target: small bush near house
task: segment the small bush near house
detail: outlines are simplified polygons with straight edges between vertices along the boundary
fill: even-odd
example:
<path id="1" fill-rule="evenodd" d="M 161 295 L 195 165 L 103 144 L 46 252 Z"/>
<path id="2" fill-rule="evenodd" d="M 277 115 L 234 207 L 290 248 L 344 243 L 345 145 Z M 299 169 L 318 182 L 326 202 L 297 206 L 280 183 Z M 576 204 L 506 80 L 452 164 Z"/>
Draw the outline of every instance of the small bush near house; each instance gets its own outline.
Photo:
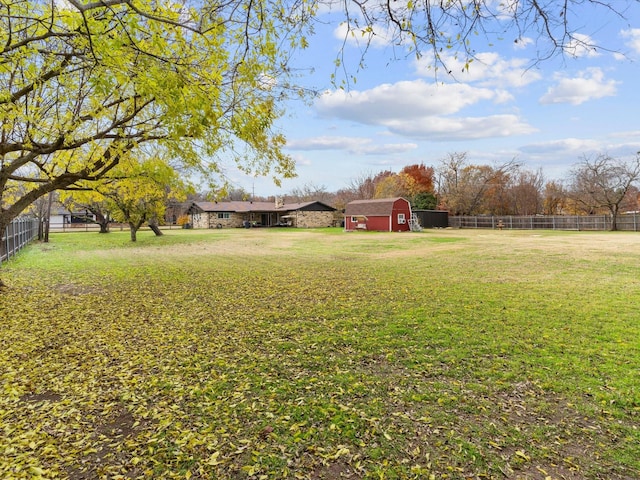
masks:
<path id="1" fill-rule="evenodd" d="M 180 226 L 181 226 L 185 225 L 189 223 L 189 216 L 187 215 L 180 215 L 177 219 L 176 224 Z"/>

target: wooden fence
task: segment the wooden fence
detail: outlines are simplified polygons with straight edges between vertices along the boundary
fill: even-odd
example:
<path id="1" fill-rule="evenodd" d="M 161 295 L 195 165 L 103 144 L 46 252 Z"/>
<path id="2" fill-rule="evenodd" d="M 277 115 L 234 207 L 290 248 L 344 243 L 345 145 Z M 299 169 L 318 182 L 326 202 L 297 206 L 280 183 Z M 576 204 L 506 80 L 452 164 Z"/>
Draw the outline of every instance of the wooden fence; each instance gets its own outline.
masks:
<path id="1" fill-rule="evenodd" d="M 583 231 L 605 231 L 611 229 L 611 215 L 591 215 L 587 216 L 449 216 L 449 226 L 454 228 L 529 229 L 570 230 Z M 632 214 L 620 214 L 617 218 L 617 230 L 624 231 L 640 231 L 640 214 L 634 213 Z"/>
<path id="2" fill-rule="evenodd" d="M 0 263 L 8 260 L 11 256 L 15 256 L 17 252 L 29 244 L 32 240 L 38 236 L 38 220 L 32 217 L 19 217 L 11 222 L 4 232 L 0 232 Z"/>

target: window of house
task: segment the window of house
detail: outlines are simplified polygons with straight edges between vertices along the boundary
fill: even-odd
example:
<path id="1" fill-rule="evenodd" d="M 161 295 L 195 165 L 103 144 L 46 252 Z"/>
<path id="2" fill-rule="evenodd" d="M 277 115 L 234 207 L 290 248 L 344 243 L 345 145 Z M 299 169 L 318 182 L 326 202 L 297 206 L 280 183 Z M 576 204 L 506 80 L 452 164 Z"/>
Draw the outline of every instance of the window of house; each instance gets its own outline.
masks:
<path id="1" fill-rule="evenodd" d="M 405 224 L 405 214 L 403 213 L 399 213 L 397 217 L 398 220 L 398 224 Z"/>
<path id="2" fill-rule="evenodd" d="M 220 219 L 229 219 L 230 217 L 230 213 L 228 212 L 221 212 L 217 214 L 217 218 Z"/>
<path id="3" fill-rule="evenodd" d="M 358 223 L 358 217 L 352 216 L 351 218 L 351 222 L 354 223 Z"/>

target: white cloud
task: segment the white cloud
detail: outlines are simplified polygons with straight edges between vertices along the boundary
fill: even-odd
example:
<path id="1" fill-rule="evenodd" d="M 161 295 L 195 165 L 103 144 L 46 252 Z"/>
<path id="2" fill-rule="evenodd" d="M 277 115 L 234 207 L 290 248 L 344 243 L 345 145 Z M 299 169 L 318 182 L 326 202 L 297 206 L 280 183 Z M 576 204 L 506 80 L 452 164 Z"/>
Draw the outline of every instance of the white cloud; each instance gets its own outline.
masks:
<path id="1" fill-rule="evenodd" d="M 551 153 L 576 156 L 585 152 L 598 150 L 602 147 L 602 143 L 599 141 L 588 139 L 567 138 L 563 139 L 526 145 L 520 148 L 521 151 L 532 154 L 546 154 Z"/>
<path id="2" fill-rule="evenodd" d="M 628 39 L 627 44 L 636 54 L 640 54 L 640 28 L 635 28 L 633 29 L 625 30 L 621 32 L 622 38 Z"/>
<path id="3" fill-rule="evenodd" d="M 566 45 L 565 51 L 569 54 L 575 57 L 596 57 L 600 55 L 596 48 L 596 44 L 590 36 L 582 34 L 575 33 L 572 40 Z"/>
<path id="4" fill-rule="evenodd" d="M 314 163 L 309 159 L 307 158 L 302 155 L 294 155 L 292 157 L 295 163 L 296 167 L 303 166 L 310 166 Z"/>
<path id="5" fill-rule="evenodd" d="M 515 41 L 514 44 L 514 48 L 518 50 L 522 50 L 529 46 L 534 44 L 534 40 L 532 38 L 528 37 L 522 37 Z"/>
<path id="6" fill-rule="evenodd" d="M 550 104 L 569 103 L 573 105 L 579 105 L 587 101 L 615 95 L 617 82 L 613 80 L 605 80 L 603 71 L 599 68 L 591 68 L 578 73 L 577 77 L 572 78 L 558 77 L 558 83 L 554 86 L 549 88 L 546 93 L 540 99 L 541 104 Z"/>
<path id="7" fill-rule="evenodd" d="M 374 25 L 368 30 L 361 29 L 360 32 L 352 26 L 349 32 L 347 22 L 342 22 L 334 29 L 333 34 L 335 38 L 345 42 L 350 45 L 362 48 L 369 46 L 378 47 L 387 47 L 391 42 L 390 38 L 393 38 L 393 32 L 378 25 Z"/>
<path id="8" fill-rule="evenodd" d="M 395 47 L 411 48 L 413 44 L 412 36 L 400 30 L 394 22 L 388 21 L 390 11 L 395 19 L 402 18 L 406 15 L 408 0 L 403 0 L 390 2 L 376 0 L 353 5 L 345 7 L 343 2 L 332 0 L 334 4 L 339 5 L 338 18 L 345 18 L 344 10 L 348 9 L 349 23 L 342 21 L 333 31 L 333 36 L 340 41 L 352 46 L 357 46 L 361 48 L 369 46 L 383 48 L 391 46 Z"/>
<path id="9" fill-rule="evenodd" d="M 403 153 L 417 149 L 418 145 L 414 143 L 390 143 L 392 144 L 370 145 L 368 146 L 361 152 L 370 155 L 385 155 Z M 356 153 L 361 153 L 359 152 L 353 152 Z"/>
<path id="10" fill-rule="evenodd" d="M 546 173 L 566 174 L 569 168 L 583 157 L 605 153 L 614 157 L 622 158 L 635 156 L 635 152 L 640 151 L 640 141 L 620 142 L 608 137 L 615 137 L 614 135 L 610 135 L 600 139 L 574 138 L 572 137 L 551 141 L 528 144 L 520 147 L 519 151 L 529 162 L 544 166 Z"/>
<path id="11" fill-rule="evenodd" d="M 636 140 L 636 139 L 640 138 L 640 130 L 634 130 L 630 131 L 625 131 L 615 132 L 610 135 L 613 138 L 624 138 Z"/>
<path id="12" fill-rule="evenodd" d="M 293 150 L 313 151 L 318 150 L 344 150 L 354 154 L 379 155 L 402 153 L 416 149 L 417 145 L 414 143 L 397 143 L 375 144 L 371 138 L 335 136 L 321 136 L 295 140 L 288 140 L 287 144 L 287 148 Z"/>
<path id="13" fill-rule="evenodd" d="M 379 125 L 385 120 L 391 118 L 400 118 L 404 119 L 419 118 L 427 116 L 453 114 L 468 106 L 473 105 L 483 100 L 502 100 L 501 96 L 489 89 L 476 88 L 463 84 L 429 84 L 421 80 L 414 81 L 403 81 L 392 84 L 383 84 L 368 90 L 347 92 L 340 90 L 326 92 L 316 101 L 316 107 L 321 115 L 332 116 L 357 121 L 364 124 Z"/>
<path id="14" fill-rule="evenodd" d="M 395 134 L 436 141 L 469 140 L 498 137 L 503 137 L 533 133 L 535 129 L 521 120 L 516 115 L 493 115 L 484 117 L 462 117 L 458 118 L 438 117 L 425 117 L 417 121 L 391 120 L 384 123 Z"/>
<path id="15" fill-rule="evenodd" d="M 366 144 L 371 142 L 371 140 L 367 138 L 346 137 L 332 136 L 321 136 L 295 140 L 287 139 L 287 148 L 295 150 L 313 150 L 356 149 Z"/>
<path id="16" fill-rule="evenodd" d="M 520 58 L 505 59 L 495 52 L 484 52 L 479 54 L 467 65 L 465 61 L 452 55 L 441 55 L 442 59 L 447 69 L 451 71 L 455 81 L 471 83 L 477 83 L 481 86 L 490 87 L 523 87 L 542 78 L 538 71 L 528 68 L 529 60 Z M 433 71 L 429 69 L 429 62 L 425 60 L 416 60 L 416 71 L 423 76 L 433 76 Z"/>
<path id="17" fill-rule="evenodd" d="M 463 83 L 441 84 L 429 84 L 421 80 L 379 85 L 369 90 L 347 92 L 340 90 L 326 92 L 316 102 L 316 107 L 321 116 L 338 118 L 363 124 L 386 127 L 391 133 L 407 137 L 440 141 L 450 139 L 470 139 L 500 137 L 532 133 L 535 129 L 514 115 L 496 115 L 472 117 L 454 117 L 462 110 L 483 101 L 503 102 L 512 98 L 506 91 L 472 87 Z"/>

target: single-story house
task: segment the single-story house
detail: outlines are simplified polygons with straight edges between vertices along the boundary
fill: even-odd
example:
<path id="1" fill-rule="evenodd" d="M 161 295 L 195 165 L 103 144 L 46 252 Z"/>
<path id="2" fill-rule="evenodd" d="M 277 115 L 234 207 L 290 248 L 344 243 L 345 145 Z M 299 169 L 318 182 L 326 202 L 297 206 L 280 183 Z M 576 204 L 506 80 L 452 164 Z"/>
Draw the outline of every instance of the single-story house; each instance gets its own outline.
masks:
<path id="1" fill-rule="evenodd" d="M 388 198 L 384 199 L 364 200 L 358 200 L 350 202 L 346 205 L 344 225 L 346 231 L 362 230 L 385 231 L 410 231 L 412 228 L 412 215 L 410 202 L 403 198 Z"/>
<path id="2" fill-rule="evenodd" d="M 218 228 L 252 226 L 272 227 L 277 226 L 288 226 L 302 228 L 327 227 L 333 225 L 333 216 L 336 209 L 319 201 L 286 204 L 278 198 L 275 202 L 239 201 L 209 202 L 193 202 L 187 210 L 192 228 Z"/>
<path id="3" fill-rule="evenodd" d="M 95 223 L 95 215 L 86 210 L 82 211 L 70 211 L 63 207 L 53 207 L 49 219 L 50 228 L 62 228 L 66 226 L 72 226 L 78 224 L 84 225 L 88 223 Z"/>

